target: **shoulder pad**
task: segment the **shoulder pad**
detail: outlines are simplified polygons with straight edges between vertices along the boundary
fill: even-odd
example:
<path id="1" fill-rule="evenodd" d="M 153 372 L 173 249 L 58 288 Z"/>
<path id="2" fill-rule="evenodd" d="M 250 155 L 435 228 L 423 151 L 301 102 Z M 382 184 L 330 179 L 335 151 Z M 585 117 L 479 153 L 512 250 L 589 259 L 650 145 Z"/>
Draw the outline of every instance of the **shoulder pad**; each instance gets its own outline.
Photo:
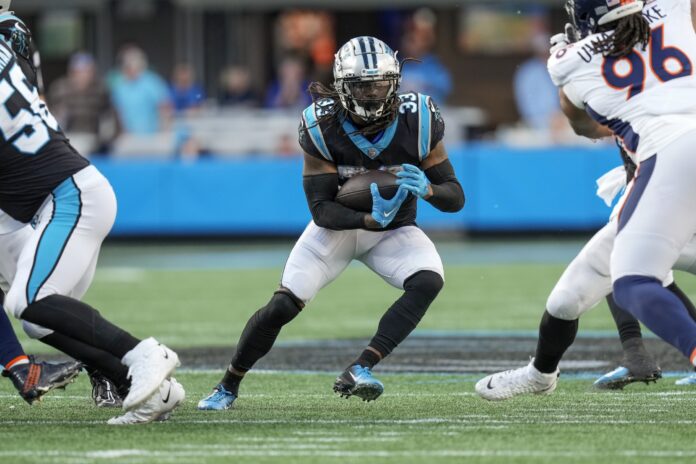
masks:
<path id="1" fill-rule="evenodd" d="M 548 61 L 548 70 L 554 84 L 558 87 L 562 87 L 568 83 L 570 76 L 583 62 L 580 56 L 577 52 L 581 49 L 581 42 L 575 44 L 571 44 L 559 50 L 550 57 Z"/>
<path id="2" fill-rule="evenodd" d="M 417 94 L 418 100 L 418 114 L 419 124 L 418 147 L 419 157 L 422 161 L 426 158 L 432 149 L 443 137 L 444 133 L 444 122 L 437 106 L 430 96 L 423 94 Z"/>
<path id="3" fill-rule="evenodd" d="M 333 161 L 331 154 L 325 142 L 322 130 L 319 123 L 319 119 L 335 104 L 333 100 L 329 99 L 323 99 L 311 104 L 303 111 L 300 131 L 306 131 L 313 146 L 326 160 Z"/>

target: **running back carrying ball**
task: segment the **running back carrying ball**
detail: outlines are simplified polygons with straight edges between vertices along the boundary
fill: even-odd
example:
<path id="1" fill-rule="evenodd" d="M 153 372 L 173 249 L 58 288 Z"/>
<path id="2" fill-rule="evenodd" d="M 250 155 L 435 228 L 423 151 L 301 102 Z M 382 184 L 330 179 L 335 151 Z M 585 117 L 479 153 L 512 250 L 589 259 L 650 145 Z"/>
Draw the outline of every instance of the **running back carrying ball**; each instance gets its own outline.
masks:
<path id="1" fill-rule="evenodd" d="M 336 196 L 336 202 L 357 211 L 368 212 L 372 212 L 372 197 L 370 186 L 373 182 L 377 185 L 381 196 L 385 199 L 392 199 L 398 190 L 398 186 L 396 183 L 397 177 L 393 174 L 387 171 L 377 170 L 371 170 L 364 173 L 356 175 L 347 180 L 343 185 Z"/>

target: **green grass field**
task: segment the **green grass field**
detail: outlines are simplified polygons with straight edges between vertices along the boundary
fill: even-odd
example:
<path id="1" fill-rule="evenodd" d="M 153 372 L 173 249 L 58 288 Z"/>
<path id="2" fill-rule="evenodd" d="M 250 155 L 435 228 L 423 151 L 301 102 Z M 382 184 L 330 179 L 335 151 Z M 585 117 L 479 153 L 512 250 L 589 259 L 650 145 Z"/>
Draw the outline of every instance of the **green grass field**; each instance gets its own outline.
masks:
<path id="1" fill-rule="evenodd" d="M 195 411 L 195 402 L 218 378 L 208 373 L 185 373 L 178 378 L 187 387 L 189 400 L 168 423 L 136 427 L 115 428 L 103 424 L 113 412 L 93 409 L 88 399 L 88 381 L 83 378 L 65 392 L 50 396 L 38 407 L 28 408 L 5 390 L 0 403 L 0 461 L 14 464 L 40 462 L 71 463 L 323 463 L 335 461 L 350 463 L 497 463 L 581 463 L 694 462 L 696 452 L 694 412 L 696 405 L 695 395 L 666 385 L 632 388 L 622 393 L 595 393 L 588 390 L 588 381 L 565 381 L 554 395 L 547 397 L 524 397 L 501 403 L 488 403 L 474 396 L 472 377 L 455 376 L 383 375 L 389 393 L 372 403 L 341 399 L 331 393 L 332 374 L 259 374 L 248 379 L 236 409 L 220 413 Z"/>
<path id="2" fill-rule="evenodd" d="M 220 372 L 186 370 L 177 376 L 187 389 L 187 402 L 168 423 L 140 427 L 110 428 L 104 422 L 116 412 L 94 409 L 89 399 L 89 382 L 83 375 L 65 391 L 47 397 L 42 404 L 31 408 L 22 402 L 6 380 L 0 381 L 0 463 L 211 463 L 234 462 L 275 463 L 324 463 L 336 460 L 351 463 L 457 462 L 572 463 L 631 463 L 639 459 L 663 462 L 694 462 L 696 458 L 696 393 L 675 387 L 668 379 L 654 386 L 632 386 L 622 393 L 597 393 L 590 390 L 591 379 L 566 378 L 553 396 L 520 398 L 504 403 L 487 403 L 475 396 L 472 385 L 479 376 L 408 374 L 382 374 L 387 391 L 376 403 L 340 399 L 330 391 L 335 373 L 262 372 L 247 379 L 235 409 L 222 413 L 197 412 L 194 405 L 219 380 Z M 138 336 L 154 336 L 176 348 L 234 345 L 249 315 L 267 301 L 277 284 L 281 267 L 238 269 L 178 270 L 146 266 L 122 267 L 119 260 L 124 248 L 106 249 L 106 260 L 85 300 Z M 448 264 L 446 287 L 419 327 L 425 331 L 535 331 L 548 294 L 565 266 L 561 263 L 543 264 Z M 282 341 L 370 337 L 382 312 L 400 294 L 360 266 L 351 268 L 327 289 L 282 333 Z M 603 305 L 582 319 L 581 330 L 613 332 L 611 317 Z M 696 286 L 689 277 L 677 277 L 684 288 L 696 297 Z M 42 345 L 27 340 L 24 347 L 33 352 L 47 352 Z"/>
<path id="3" fill-rule="evenodd" d="M 268 301 L 278 285 L 280 271 L 276 269 L 179 271 L 175 270 L 123 270 L 113 269 L 98 272 L 96 279 L 85 299 L 110 319 L 140 336 L 154 335 L 175 347 L 223 346 L 235 343 L 249 316 Z M 489 266 L 448 266 L 447 281 L 444 289 L 419 326 L 420 330 L 536 330 L 549 293 L 564 267 L 560 265 L 528 265 L 517 264 Z M 325 289 L 281 335 L 281 339 L 326 339 L 370 336 L 383 312 L 401 294 L 361 266 L 350 268 L 338 279 Z M 612 322 L 608 310 L 602 306 L 582 319 L 582 328 L 586 330 L 612 330 Z M 40 352 L 46 351 L 45 346 L 35 342 L 26 342 L 27 349 Z"/>

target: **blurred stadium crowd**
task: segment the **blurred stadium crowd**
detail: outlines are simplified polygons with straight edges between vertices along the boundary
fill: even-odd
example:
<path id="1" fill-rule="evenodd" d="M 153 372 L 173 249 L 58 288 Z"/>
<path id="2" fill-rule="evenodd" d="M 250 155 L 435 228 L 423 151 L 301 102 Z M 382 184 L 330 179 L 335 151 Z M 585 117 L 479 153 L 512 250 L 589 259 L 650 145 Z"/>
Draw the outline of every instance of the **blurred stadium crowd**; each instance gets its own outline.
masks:
<path id="1" fill-rule="evenodd" d="M 399 57 L 415 59 L 404 66 L 402 90 L 430 94 L 443 109 L 448 126 L 447 141 L 454 144 L 483 139 L 519 146 L 541 146 L 578 142 L 559 112 L 557 94 L 545 70 L 549 35 L 563 27 L 562 3 L 541 0 L 518 2 L 431 2 L 433 7 L 399 8 L 399 2 L 378 3 L 345 11 L 337 1 L 317 2 L 317 7 L 296 8 L 262 0 L 253 8 L 244 0 L 139 0 L 97 1 L 55 0 L 48 6 L 29 0 L 15 4 L 18 13 L 27 19 L 42 52 L 48 104 L 79 151 L 90 156 L 181 158 L 208 156 L 297 156 L 299 149 L 295 138 L 299 111 L 311 102 L 306 89 L 311 81 L 331 82 L 333 55 L 339 45 L 354 35 L 375 35 L 399 50 Z"/>

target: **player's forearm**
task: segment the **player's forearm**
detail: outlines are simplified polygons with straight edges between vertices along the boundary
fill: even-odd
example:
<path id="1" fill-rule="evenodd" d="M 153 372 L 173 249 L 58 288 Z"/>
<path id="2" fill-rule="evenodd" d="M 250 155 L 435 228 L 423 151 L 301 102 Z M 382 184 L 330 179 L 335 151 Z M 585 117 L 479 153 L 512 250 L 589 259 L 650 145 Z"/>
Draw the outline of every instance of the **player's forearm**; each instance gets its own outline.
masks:
<path id="1" fill-rule="evenodd" d="M 369 214 L 350 209 L 334 201 L 336 195 L 338 191 L 338 179 L 336 174 L 321 174 L 323 175 L 304 176 L 303 182 L 306 198 L 315 224 L 321 227 L 332 230 L 347 230 L 376 227 L 376 223 L 372 226 L 370 220 L 374 221 Z"/>
<path id="2" fill-rule="evenodd" d="M 593 139 L 599 139 L 611 136 L 612 134 L 610 130 L 594 121 L 589 119 L 571 119 L 570 122 L 572 128 L 577 135 Z"/>
<path id="3" fill-rule="evenodd" d="M 425 170 L 425 173 L 431 183 L 430 187 L 433 194 L 424 199 L 441 211 L 446 212 L 458 212 L 464 207 L 465 201 L 465 196 L 461 185 L 456 177 L 454 170 L 449 160 L 446 160 Z"/>

